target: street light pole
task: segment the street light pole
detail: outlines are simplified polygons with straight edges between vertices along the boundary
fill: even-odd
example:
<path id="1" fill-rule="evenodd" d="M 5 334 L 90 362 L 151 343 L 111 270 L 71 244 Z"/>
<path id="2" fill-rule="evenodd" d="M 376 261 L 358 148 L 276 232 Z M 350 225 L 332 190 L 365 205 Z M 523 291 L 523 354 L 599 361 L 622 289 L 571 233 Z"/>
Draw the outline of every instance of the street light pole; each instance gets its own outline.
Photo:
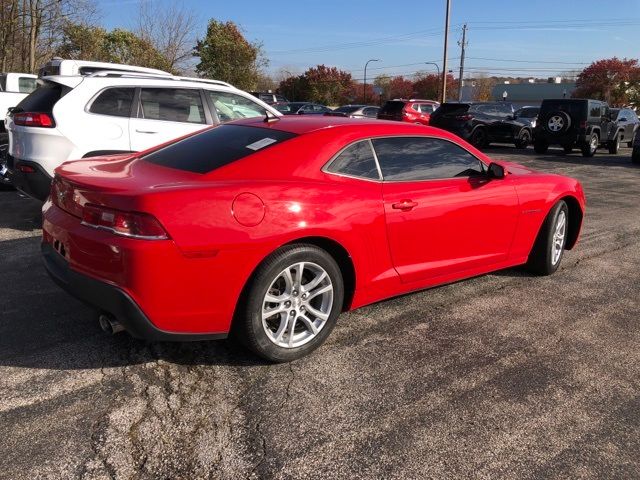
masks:
<path id="1" fill-rule="evenodd" d="M 363 95 L 363 103 L 366 104 L 366 87 L 367 83 L 366 82 L 367 78 L 366 77 L 367 67 L 370 62 L 376 62 L 380 60 L 378 59 L 370 59 L 365 63 L 364 72 L 364 76 Z"/>
<path id="2" fill-rule="evenodd" d="M 437 64 L 433 62 L 423 62 L 427 65 L 432 65 L 436 67 L 437 71 L 437 76 L 438 80 L 440 77 L 440 70 L 438 64 Z M 439 80 L 438 81 L 436 84 L 436 97 L 437 97 L 439 92 L 439 88 L 438 86 Z"/>
<path id="3" fill-rule="evenodd" d="M 443 66 L 442 73 L 442 82 L 441 99 L 441 103 L 445 103 L 446 99 L 446 87 L 447 64 L 448 42 L 448 37 L 450 18 L 450 8 L 451 0 L 447 0 L 446 13 L 445 23 L 444 42 Z"/>

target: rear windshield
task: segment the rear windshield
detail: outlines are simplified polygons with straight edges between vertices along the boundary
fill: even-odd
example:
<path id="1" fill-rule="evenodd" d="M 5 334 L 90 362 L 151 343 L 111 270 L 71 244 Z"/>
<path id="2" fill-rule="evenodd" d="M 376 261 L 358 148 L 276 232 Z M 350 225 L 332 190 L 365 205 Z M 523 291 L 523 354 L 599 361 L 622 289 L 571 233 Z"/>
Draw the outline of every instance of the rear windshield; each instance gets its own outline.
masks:
<path id="1" fill-rule="evenodd" d="M 151 163 L 181 170 L 204 174 L 243 158 L 249 155 L 297 136 L 293 133 L 265 128 L 234 125 L 221 125 L 172 144 L 146 155 L 143 159 Z"/>
<path id="2" fill-rule="evenodd" d="M 439 114 L 459 114 L 464 113 L 468 111 L 470 106 L 469 104 L 453 103 L 444 103 L 435 111 Z"/>
<path id="3" fill-rule="evenodd" d="M 387 101 L 378 113 L 383 114 L 396 114 L 401 113 L 406 103 L 402 101 Z"/>
<path id="4" fill-rule="evenodd" d="M 14 111 L 18 112 L 22 111 L 29 112 L 35 112 L 52 113 L 53 108 L 56 103 L 69 89 L 57 83 L 48 82 L 40 86 L 21 101 L 16 107 Z"/>
<path id="5" fill-rule="evenodd" d="M 548 113 L 552 111 L 560 111 L 565 112 L 571 115 L 577 116 L 586 114 L 586 102 L 580 101 L 544 100 L 542 104 L 541 111 Z"/>

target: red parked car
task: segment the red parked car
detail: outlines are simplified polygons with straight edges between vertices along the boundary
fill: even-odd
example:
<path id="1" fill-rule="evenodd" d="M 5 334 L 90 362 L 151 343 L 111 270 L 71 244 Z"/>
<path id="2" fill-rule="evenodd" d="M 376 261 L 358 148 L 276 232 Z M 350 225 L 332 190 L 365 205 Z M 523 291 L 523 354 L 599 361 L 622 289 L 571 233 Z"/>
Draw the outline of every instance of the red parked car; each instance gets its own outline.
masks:
<path id="1" fill-rule="evenodd" d="M 394 99 L 386 102 L 378 113 L 377 119 L 408 122 L 423 125 L 429 125 L 431 115 L 440 105 L 437 101 L 413 99 L 408 100 Z"/>
<path id="2" fill-rule="evenodd" d="M 555 272 L 565 251 L 576 245 L 584 212 L 584 195 L 578 180 L 537 172 L 516 164 L 495 161 L 447 131 L 396 122 L 319 116 L 272 119 L 248 119 L 221 125 L 138 154 L 87 159 L 63 164 L 56 172 L 50 197 L 45 204 L 42 249 L 47 270 L 63 288 L 102 311 L 102 323 L 114 330 L 125 329 L 134 336 L 154 340 L 182 340 L 223 338 L 232 330 L 254 352 L 272 361 L 288 361 L 309 353 L 327 338 L 341 312 L 397 295 L 521 264 L 542 275 Z"/>

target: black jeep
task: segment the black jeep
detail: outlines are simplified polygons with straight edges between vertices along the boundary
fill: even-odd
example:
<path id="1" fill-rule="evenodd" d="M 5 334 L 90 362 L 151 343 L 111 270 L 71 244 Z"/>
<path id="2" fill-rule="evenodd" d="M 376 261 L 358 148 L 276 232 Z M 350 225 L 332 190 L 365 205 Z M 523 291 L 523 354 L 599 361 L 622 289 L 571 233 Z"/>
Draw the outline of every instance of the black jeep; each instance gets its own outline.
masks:
<path id="1" fill-rule="evenodd" d="M 602 101 L 585 99 L 551 99 L 543 100 L 534 134 L 534 148 L 537 153 L 545 153 L 550 145 L 561 145 L 566 153 L 570 153 L 575 147 L 580 148 L 584 157 L 592 157 L 599 146 L 608 147 L 610 153 L 616 153 L 619 146 L 619 138 L 616 131 L 616 122 L 611 120 L 610 110 L 608 104 Z"/>

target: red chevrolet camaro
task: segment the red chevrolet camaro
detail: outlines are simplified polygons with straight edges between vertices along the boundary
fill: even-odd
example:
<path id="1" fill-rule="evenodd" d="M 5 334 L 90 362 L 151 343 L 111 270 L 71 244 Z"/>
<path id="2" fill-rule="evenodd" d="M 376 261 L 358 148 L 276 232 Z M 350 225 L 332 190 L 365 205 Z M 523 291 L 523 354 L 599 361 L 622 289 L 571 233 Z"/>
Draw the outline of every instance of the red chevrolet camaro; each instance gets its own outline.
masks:
<path id="1" fill-rule="evenodd" d="M 66 290 L 100 310 L 103 327 L 127 330 L 132 336 L 154 340 L 184 340 L 222 338 L 232 331 L 254 352 L 272 361 L 289 361 L 311 352 L 328 337 L 340 313 L 390 297 L 525 263 L 537 274 L 552 274 L 558 267 L 565 249 L 572 249 L 578 238 L 586 205 L 580 182 L 566 177 L 536 172 L 516 164 L 495 162 L 456 136 L 441 130 L 397 122 L 328 117 L 245 120 L 218 126 L 141 153 L 128 156 L 94 158 L 64 164 L 57 170 L 49 200 L 44 206 L 43 255 L 48 272 Z"/>

